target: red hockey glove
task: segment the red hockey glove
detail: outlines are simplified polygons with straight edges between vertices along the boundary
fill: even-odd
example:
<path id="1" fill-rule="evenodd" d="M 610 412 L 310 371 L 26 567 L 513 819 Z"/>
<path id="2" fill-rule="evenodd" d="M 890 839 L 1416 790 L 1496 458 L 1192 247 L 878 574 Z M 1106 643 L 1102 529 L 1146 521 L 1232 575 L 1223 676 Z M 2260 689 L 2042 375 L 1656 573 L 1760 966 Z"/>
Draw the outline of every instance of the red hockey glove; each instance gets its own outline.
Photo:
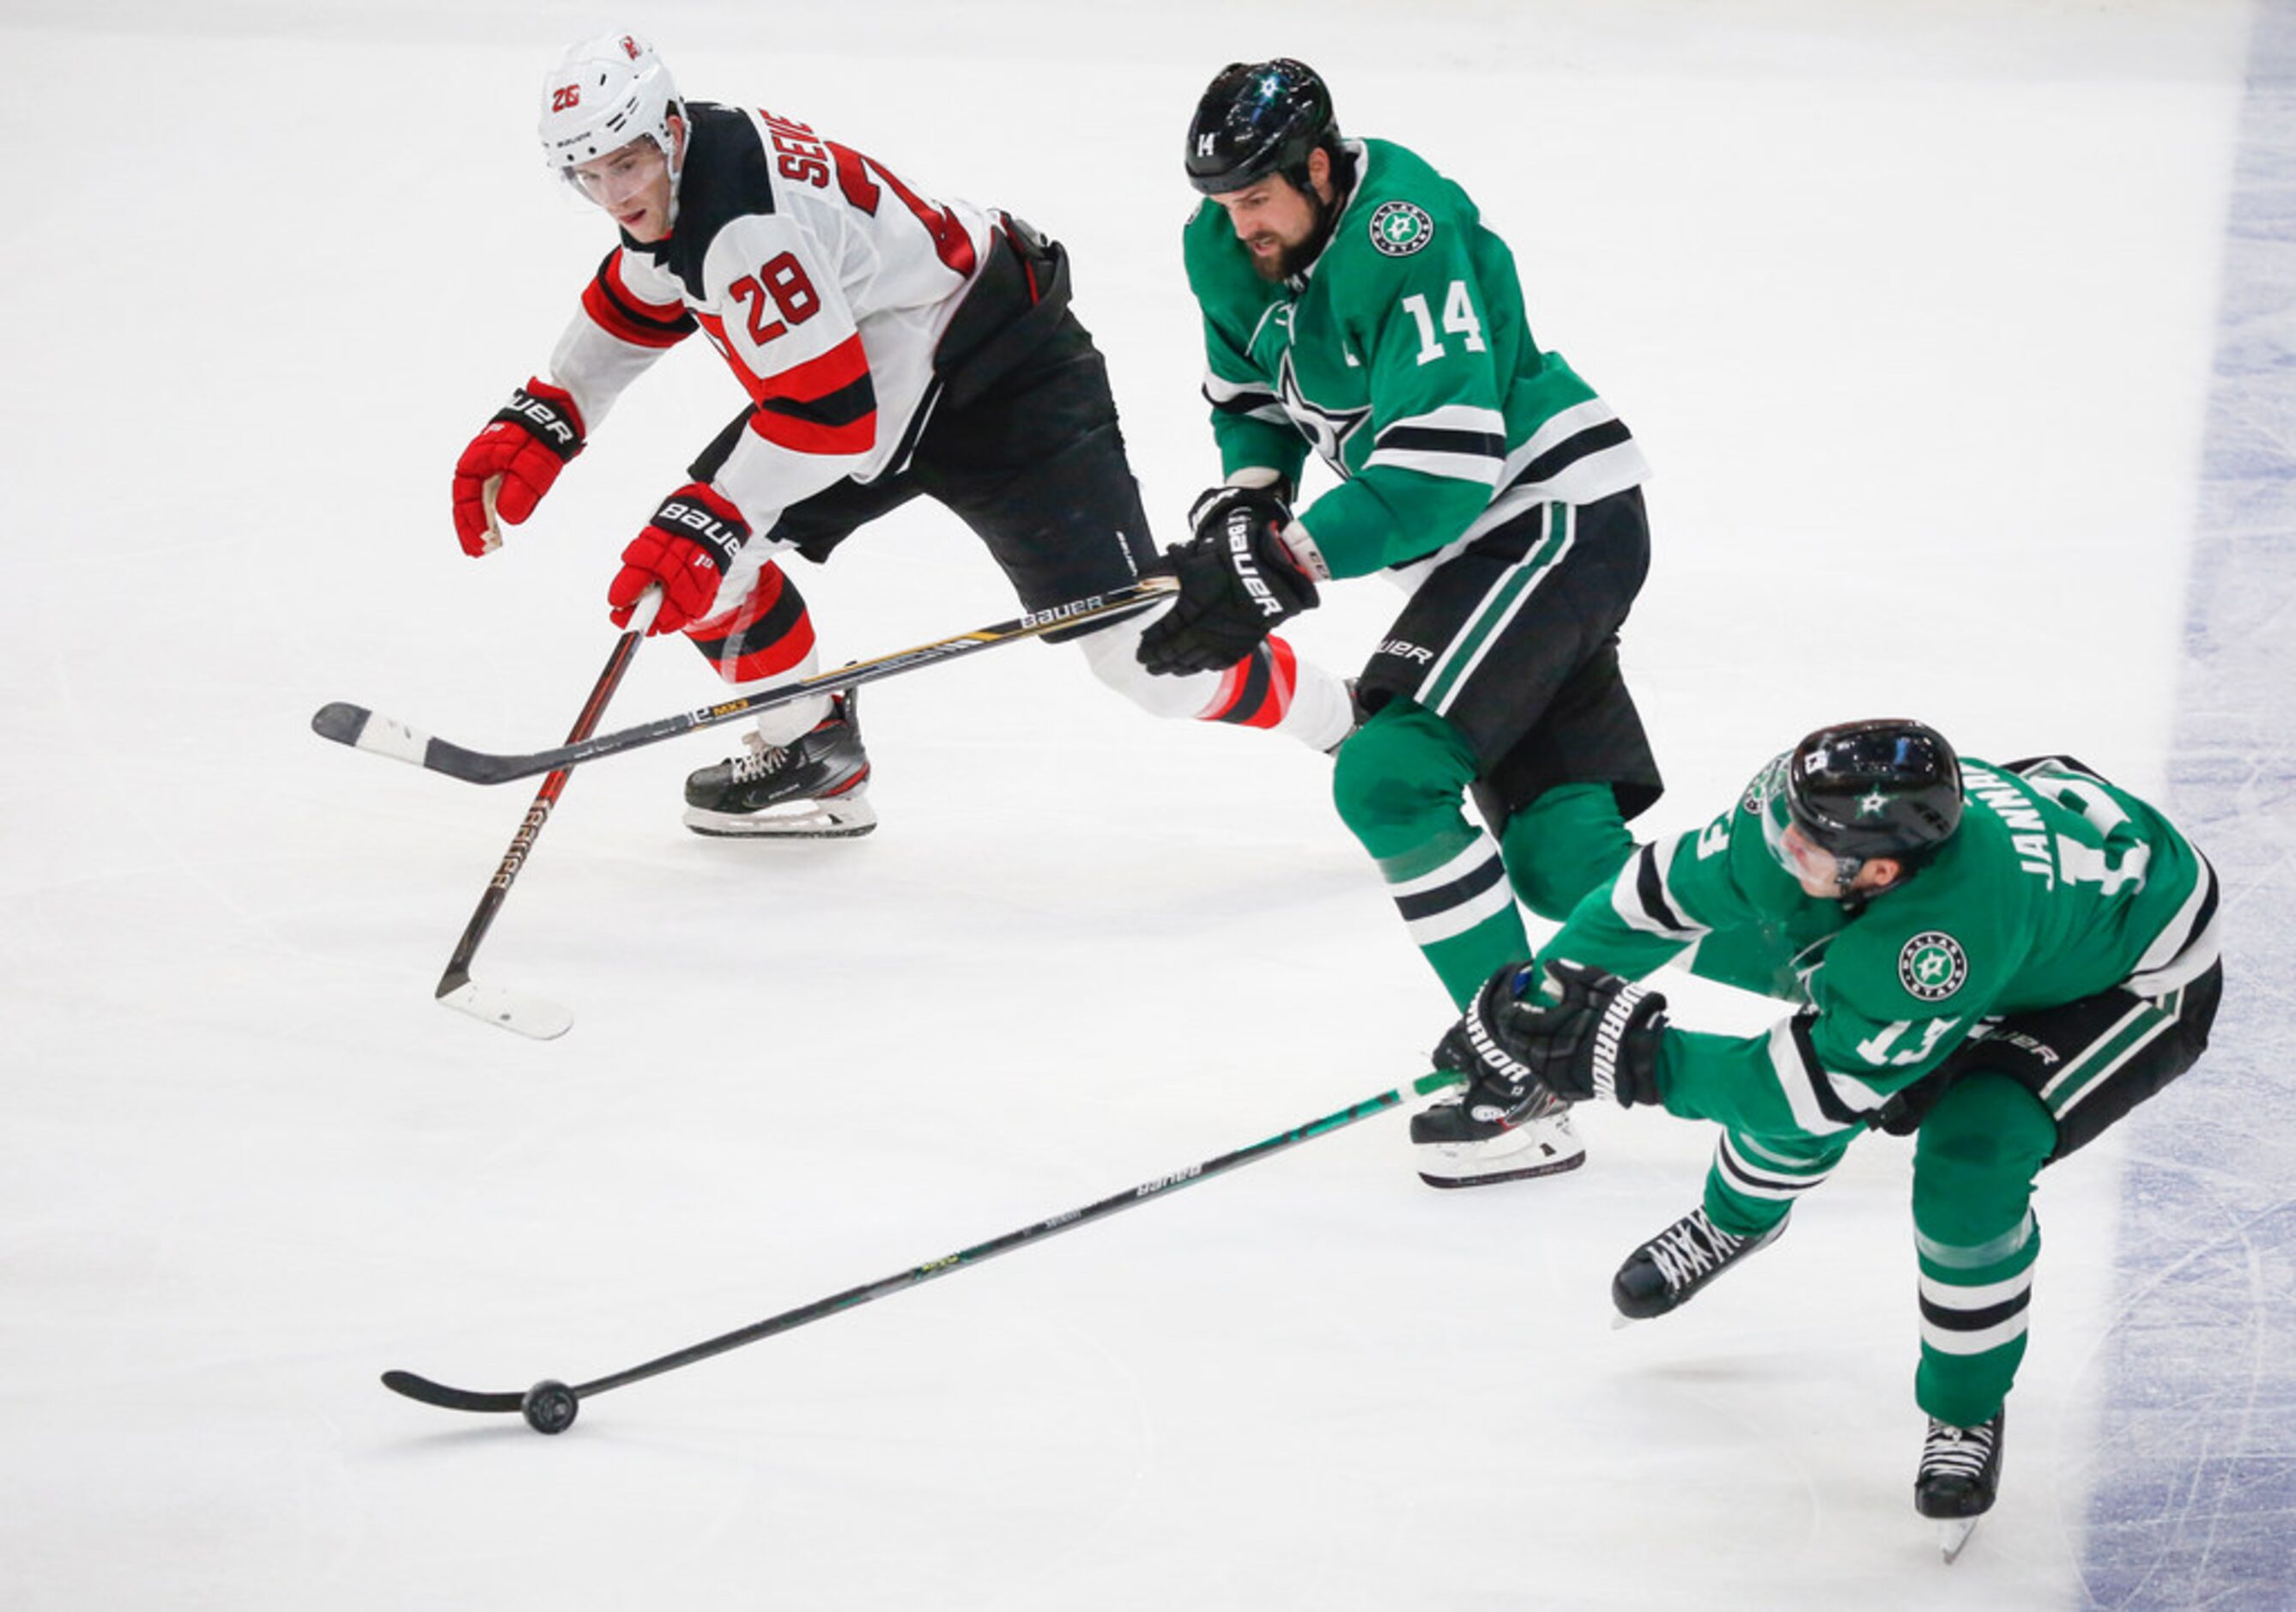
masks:
<path id="1" fill-rule="evenodd" d="M 1279 534 L 1291 519 L 1287 502 L 1276 489 L 1226 487 L 1205 493 L 1191 511 L 1193 541 L 1169 549 L 1166 556 L 1180 582 L 1179 597 L 1143 634 L 1136 658 L 1153 675 L 1174 675 L 1229 668 L 1250 653 L 1285 618 L 1317 604 L 1317 588 L 1290 555 Z"/>
<path id="2" fill-rule="evenodd" d="M 465 448 L 455 468 L 453 499 L 455 525 L 464 553 L 477 558 L 500 543 L 494 516 L 512 525 L 525 522 L 565 464 L 582 450 L 586 440 L 578 411 L 567 391 L 531 378 Z"/>
<path id="3" fill-rule="evenodd" d="M 688 483 L 665 500 L 642 533 L 624 550 L 622 568 L 608 588 L 611 620 L 617 627 L 627 627 L 636 602 L 648 587 L 660 586 L 664 599 L 649 631 L 656 635 L 676 631 L 707 615 L 715 601 L 724 572 L 751 533 L 748 523 L 731 503 L 702 483 Z"/>

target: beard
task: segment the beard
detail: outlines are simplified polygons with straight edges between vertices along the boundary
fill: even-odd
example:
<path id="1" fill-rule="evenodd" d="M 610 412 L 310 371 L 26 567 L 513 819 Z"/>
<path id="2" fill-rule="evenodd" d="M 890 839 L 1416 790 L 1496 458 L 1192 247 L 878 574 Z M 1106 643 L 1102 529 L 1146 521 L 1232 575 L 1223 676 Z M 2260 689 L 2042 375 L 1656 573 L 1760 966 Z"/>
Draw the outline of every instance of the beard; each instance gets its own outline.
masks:
<path id="1" fill-rule="evenodd" d="M 1252 267 L 1259 277 L 1271 284 L 1284 282 L 1305 267 L 1315 257 L 1313 235 L 1297 244 L 1280 247 L 1275 253 L 1264 255 L 1254 252 L 1251 258 Z"/>
<path id="2" fill-rule="evenodd" d="M 1264 281 L 1273 284 L 1284 282 L 1303 272 L 1320 254 L 1328 239 L 1332 219 L 1332 209 L 1310 190 L 1303 192 L 1311 210 L 1309 226 L 1298 243 L 1280 244 L 1273 254 L 1252 253 L 1250 259 L 1254 270 Z M 1262 238 L 1273 242 L 1274 236 Z"/>

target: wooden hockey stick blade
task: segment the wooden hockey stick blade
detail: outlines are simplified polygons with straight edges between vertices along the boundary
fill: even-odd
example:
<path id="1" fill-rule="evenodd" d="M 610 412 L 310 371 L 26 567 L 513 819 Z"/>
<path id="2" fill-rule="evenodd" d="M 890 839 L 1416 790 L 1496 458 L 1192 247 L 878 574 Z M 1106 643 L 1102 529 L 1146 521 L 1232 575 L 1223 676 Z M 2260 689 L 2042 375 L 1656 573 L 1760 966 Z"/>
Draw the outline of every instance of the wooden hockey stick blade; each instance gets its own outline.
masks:
<path id="1" fill-rule="evenodd" d="M 458 983 L 450 977 L 440 983 L 436 999 L 442 1005 L 518 1034 L 539 1040 L 554 1040 L 565 1034 L 571 1027 L 574 1016 L 571 1010 L 547 999 L 463 977 Z"/>

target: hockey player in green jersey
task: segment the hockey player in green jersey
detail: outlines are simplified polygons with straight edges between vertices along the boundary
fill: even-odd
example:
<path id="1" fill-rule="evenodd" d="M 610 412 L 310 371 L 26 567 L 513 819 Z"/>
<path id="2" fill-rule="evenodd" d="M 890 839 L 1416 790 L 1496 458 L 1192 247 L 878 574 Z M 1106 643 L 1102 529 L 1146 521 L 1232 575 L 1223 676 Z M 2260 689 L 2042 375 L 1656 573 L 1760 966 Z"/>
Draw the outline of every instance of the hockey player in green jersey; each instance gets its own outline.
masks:
<path id="1" fill-rule="evenodd" d="M 1185 269 L 1203 317 L 1209 400 L 1226 481 L 1196 501 L 1192 542 L 1169 551 L 1182 592 L 1144 637 L 1139 658 L 1158 674 L 1233 666 L 1284 618 L 1316 603 L 1319 583 L 1382 572 L 1408 596 L 1356 684 L 1365 721 L 1338 751 L 1333 791 L 1341 818 L 1375 859 L 1410 933 L 1456 1005 L 1464 1003 L 1494 967 L 1529 950 L 1517 901 L 1557 920 L 1631 851 L 1626 820 L 1659 797 L 1660 778 L 1620 668 L 1616 637 L 1648 565 L 1643 456 L 1617 414 L 1529 328 L 1513 256 L 1463 190 L 1399 144 L 1341 138 L 1325 84 L 1303 63 L 1283 59 L 1225 69 L 1202 96 L 1189 133 L 1185 169 L 1203 200 L 1185 230 Z M 1455 1101 L 1419 1115 L 1412 1127 L 1425 1180 L 1447 1188 L 1548 1174 L 1584 1161 L 1562 1105 L 1505 1129 L 1477 1123 Z M 1340 483 L 1295 514 L 1292 506 L 1310 445 Z"/>
<path id="2" fill-rule="evenodd" d="M 1940 735 L 1917 723 L 1882 720 L 1818 729 L 1762 770 L 1733 808 L 1702 827 L 1641 847 L 1611 883 L 1582 901 L 1545 955 L 1544 977 L 1528 966 L 1495 974 L 1439 1049 L 1438 1063 L 1472 1077 L 1467 1103 L 1499 1124 L 1554 1096 L 1650 1106 L 1724 1127 L 1700 1206 L 1636 1251 L 1617 1272 L 1613 1303 L 1633 1320 L 1666 1313 L 1784 1230 L 1794 1201 L 1823 1181 L 1867 1128 L 1916 1134 L 1912 1187 L 1922 1341 L 1915 1397 L 1931 1419 L 1915 1493 L 1922 1514 L 1941 1519 L 1949 1559 L 1997 1493 L 2005 1402 L 2022 1355 L 2039 1234 L 2030 1202 L 2038 1172 L 2087 1143 L 2192 1065 L 2204 1049 L 2220 995 L 2216 878 L 2206 861 L 2156 809 L 2061 755 L 1998 766 L 1957 756 Z M 1669 1026 L 1663 997 L 1632 981 L 1685 956 L 1692 972 L 1798 1003 L 1769 1033 L 1737 1039 Z"/>

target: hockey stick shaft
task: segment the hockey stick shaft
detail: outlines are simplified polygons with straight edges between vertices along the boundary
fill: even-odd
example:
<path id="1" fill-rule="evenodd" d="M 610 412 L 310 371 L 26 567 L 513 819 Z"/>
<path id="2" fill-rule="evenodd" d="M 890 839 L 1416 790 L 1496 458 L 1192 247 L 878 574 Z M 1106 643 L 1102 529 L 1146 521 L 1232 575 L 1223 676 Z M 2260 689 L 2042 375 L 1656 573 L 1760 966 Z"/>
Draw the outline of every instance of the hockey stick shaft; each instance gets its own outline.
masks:
<path id="1" fill-rule="evenodd" d="M 855 687 L 1016 641 L 1136 613 L 1173 594 L 1178 585 L 1170 576 L 1152 576 L 1130 585 L 740 697 L 545 751 L 521 754 L 479 752 L 449 743 L 357 705 L 336 701 L 315 712 L 311 726 L 321 736 L 474 783 L 491 785 L 528 777 L 641 747 L 823 694 Z"/>
<path id="2" fill-rule="evenodd" d="M 572 1386 L 570 1393 L 578 1401 L 682 1368 L 910 1288 L 1233 1171 L 1414 1099 L 1463 1082 L 1462 1075 L 1439 1072 L 1194 1166 L 1157 1177 L 1080 1208 L 1068 1211 L 888 1277 L 835 1294 L 639 1365 Z M 451 1387 L 405 1371 L 383 1373 L 382 1384 L 402 1395 L 443 1408 L 480 1412 L 507 1412 L 521 1410 L 522 1393 L 480 1392 Z"/>
<path id="3" fill-rule="evenodd" d="M 551 770 L 542 784 L 457 943 L 433 994 L 442 999 L 470 982 L 472 963 L 570 777 L 571 767 Z M 621 634 L 568 734 L 569 745 L 591 736 L 619 686 L 660 604 L 660 590 L 649 589 L 634 613 L 629 627 Z"/>

